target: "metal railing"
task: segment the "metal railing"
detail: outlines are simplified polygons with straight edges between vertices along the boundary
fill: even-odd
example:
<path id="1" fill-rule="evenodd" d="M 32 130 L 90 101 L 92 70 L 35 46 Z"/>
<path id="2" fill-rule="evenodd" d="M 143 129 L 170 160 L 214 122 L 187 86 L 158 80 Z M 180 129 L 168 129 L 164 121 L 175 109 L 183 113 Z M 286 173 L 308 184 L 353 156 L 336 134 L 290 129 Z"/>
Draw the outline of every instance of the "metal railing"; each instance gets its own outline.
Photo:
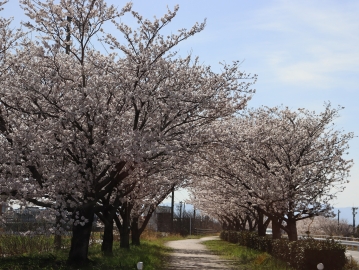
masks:
<path id="1" fill-rule="evenodd" d="M 336 236 L 324 235 L 310 235 L 311 237 L 316 238 L 322 238 L 326 239 L 328 238 L 338 240 L 343 240 L 348 241 L 359 242 L 359 238 L 349 237 Z M 302 235 L 298 235 L 302 237 L 308 236 L 303 234 Z"/>
<path id="2" fill-rule="evenodd" d="M 336 236 L 324 235 L 310 235 L 310 237 L 311 237 L 318 240 L 333 239 L 346 246 L 348 250 L 350 250 L 359 251 L 359 238 L 347 237 Z M 309 237 L 306 235 L 298 235 L 298 237 L 303 237 L 301 238 Z"/>

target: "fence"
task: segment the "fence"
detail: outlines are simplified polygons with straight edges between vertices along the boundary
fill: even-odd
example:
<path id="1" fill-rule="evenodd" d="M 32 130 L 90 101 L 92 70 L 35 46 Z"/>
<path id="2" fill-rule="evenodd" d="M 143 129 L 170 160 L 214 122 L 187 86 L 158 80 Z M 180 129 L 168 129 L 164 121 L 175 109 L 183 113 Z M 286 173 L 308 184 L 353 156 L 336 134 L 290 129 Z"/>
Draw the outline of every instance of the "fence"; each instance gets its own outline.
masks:
<path id="1" fill-rule="evenodd" d="M 194 230 L 194 234 L 197 235 L 201 235 L 212 234 L 220 232 L 218 231 L 220 230 L 212 229 L 205 229 L 195 228 Z"/>
<path id="2" fill-rule="evenodd" d="M 310 237 L 311 237 L 318 240 L 331 239 L 333 239 L 340 243 L 344 245 L 350 250 L 359 251 L 359 238 L 347 237 L 336 236 L 322 235 L 310 235 Z M 304 238 L 308 236 L 306 235 L 299 235 L 298 237 Z"/>

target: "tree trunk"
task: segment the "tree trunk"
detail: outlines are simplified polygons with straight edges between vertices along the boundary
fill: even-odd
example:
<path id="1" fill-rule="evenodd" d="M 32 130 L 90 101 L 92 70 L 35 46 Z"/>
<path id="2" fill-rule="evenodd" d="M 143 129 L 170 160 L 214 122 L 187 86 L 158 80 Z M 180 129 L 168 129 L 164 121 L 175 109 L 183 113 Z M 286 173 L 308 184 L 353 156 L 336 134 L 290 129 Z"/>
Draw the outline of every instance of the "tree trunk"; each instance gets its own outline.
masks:
<path id="1" fill-rule="evenodd" d="M 286 225 L 287 230 L 288 238 L 290 241 L 297 241 L 298 239 L 296 223 L 296 220 L 294 219 L 289 219 L 285 222 L 287 222 L 287 227 Z"/>
<path id="2" fill-rule="evenodd" d="M 266 232 L 267 226 L 265 225 L 264 218 L 264 214 L 260 211 L 258 211 L 258 236 L 266 236 Z"/>
<path id="3" fill-rule="evenodd" d="M 104 231 L 103 240 L 101 248 L 101 252 L 102 251 L 104 256 L 113 256 L 113 243 L 114 239 L 113 234 L 113 224 L 114 220 L 119 223 L 121 223 L 120 222 L 116 215 L 116 212 L 121 203 L 120 198 L 120 196 L 116 196 L 116 198 L 114 202 L 110 205 L 110 196 L 106 197 L 108 198 L 103 198 L 102 201 L 104 207 L 103 207 L 102 211 L 100 211 L 96 213 L 97 215 L 103 223 L 104 225 Z"/>
<path id="4" fill-rule="evenodd" d="M 251 219 L 247 214 L 246 217 L 244 221 L 243 228 L 242 226 L 242 231 L 246 229 L 246 225 L 248 222 L 248 227 L 249 231 L 254 231 L 254 229 L 253 224 Z"/>
<path id="5" fill-rule="evenodd" d="M 62 244 L 62 236 L 60 234 L 56 233 L 54 236 L 54 249 L 57 250 L 61 250 Z"/>
<path id="6" fill-rule="evenodd" d="M 92 225 L 94 218 L 94 211 L 93 206 L 89 206 L 89 207 L 78 209 L 79 215 L 81 219 L 82 216 L 89 221 L 82 226 L 81 224 L 73 225 L 72 229 L 73 233 L 71 241 L 71 248 L 69 254 L 68 260 L 68 264 L 80 267 L 87 265 L 89 261 L 88 256 L 88 250 L 90 237 L 92 229 Z"/>
<path id="7" fill-rule="evenodd" d="M 279 222 L 278 218 L 272 218 L 272 239 L 280 239 L 281 237 L 281 233 L 280 220 Z"/>
<path id="8" fill-rule="evenodd" d="M 140 244 L 140 235 L 141 235 L 140 231 L 138 227 L 138 217 L 134 217 L 136 218 L 133 218 L 131 226 L 132 238 L 132 245 L 136 245 L 139 246 Z"/>
<path id="9" fill-rule="evenodd" d="M 57 230 L 55 233 L 54 238 L 54 246 L 55 250 L 61 250 L 62 242 L 62 237 L 60 233 L 61 232 Z M 60 223 L 61 217 L 61 215 L 57 216 L 56 217 L 56 226 L 59 226 L 57 225 L 62 224 Z"/>
<path id="10" fill-rule="evenodd" d="M 143 232 L 145 229 L 153 214 L 156 208 L 159 205 L 156 205 L 156 207 L 151 207 L 147 213 L 146 217 L 145 218 L 141 224 L 141 226 L 140 227 L 138 222 L 139 218 L 140 217 L 134 218 L 134 220 L 136 219 L 137 228 L 137 232 L 135 232 L 135 237 L 138 238 L 138 246 L 140 243 L 140 237 Z M 134 234 L 133 230 L 132 233 Z M 135 241 L 136 243 L 136 240 Z"/>
<path id="11" fill-rule="evenodd" d="M 120 248 L 130 248 L 130 236 L 129 238 L 130 231 L 128 227 L 123 225 L 120 231 Z"/>
<path id="12" fill-rule="evenodd" d="M 130 236 L 129 238 L 130 230 L 130 207 L 128 203 L 124 203 L 122 207 L 121 206 L 121 211 L 120 211 L 123 222 L 121 227 L 120 230 L 120 248 L 130 248 Z"/>
<path id="13" fill-rule="evenodd" d="M 103 216 L 105 221 L 104 222 L 104 231 L 103 240 L 101 248 L 102 253 L 103 251 L 104 256 L 113 256 L 113 220 L 112 216 L 108 214 L 104 214 Z"/>

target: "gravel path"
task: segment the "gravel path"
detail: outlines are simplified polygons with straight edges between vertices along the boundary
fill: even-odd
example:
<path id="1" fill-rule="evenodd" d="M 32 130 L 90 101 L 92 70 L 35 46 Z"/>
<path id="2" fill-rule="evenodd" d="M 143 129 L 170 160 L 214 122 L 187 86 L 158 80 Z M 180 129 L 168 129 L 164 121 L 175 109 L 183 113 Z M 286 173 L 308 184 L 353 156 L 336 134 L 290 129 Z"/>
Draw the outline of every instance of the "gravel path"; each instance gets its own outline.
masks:
<path id="1" fill-rule="evenodd" d="M 170 264 L 167 270 L 200 269 L 214 269 L 231 270 L 238 269 L 233 266 L 230 261 L 221 259 L 219 256 L 211 254 L 210 251 L 200 242 L 211 240 L 219 240 L 219 237 L 214 236 L 210 237 L 206 237 L 199 239 L 191 239 L 172 241 L 167 242 L 166 245 L 174 250 L 170 255 Z"/>
<path id="2" fill-rule="evenodd" d="M 359 262 L 359 251 L 349 250 L 347 250 L 347 254 L 348 252 L 352 257 L 352 258 L 358 262 Z"/>

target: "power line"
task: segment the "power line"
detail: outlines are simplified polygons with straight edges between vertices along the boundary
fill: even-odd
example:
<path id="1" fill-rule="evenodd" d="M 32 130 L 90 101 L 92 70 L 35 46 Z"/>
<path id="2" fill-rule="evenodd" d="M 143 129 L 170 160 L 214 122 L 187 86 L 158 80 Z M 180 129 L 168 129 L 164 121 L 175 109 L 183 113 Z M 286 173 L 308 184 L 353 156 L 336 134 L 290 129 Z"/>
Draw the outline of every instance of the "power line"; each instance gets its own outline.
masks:
<path id="1" fill-rule="evenodd" d="M 100 42 L 103 48 L 104 48 L 108 55 L 109 55 L 109 53 L 103 44 L 101 40 L 98 36 L 96 32 L 95 34 Z"/>

